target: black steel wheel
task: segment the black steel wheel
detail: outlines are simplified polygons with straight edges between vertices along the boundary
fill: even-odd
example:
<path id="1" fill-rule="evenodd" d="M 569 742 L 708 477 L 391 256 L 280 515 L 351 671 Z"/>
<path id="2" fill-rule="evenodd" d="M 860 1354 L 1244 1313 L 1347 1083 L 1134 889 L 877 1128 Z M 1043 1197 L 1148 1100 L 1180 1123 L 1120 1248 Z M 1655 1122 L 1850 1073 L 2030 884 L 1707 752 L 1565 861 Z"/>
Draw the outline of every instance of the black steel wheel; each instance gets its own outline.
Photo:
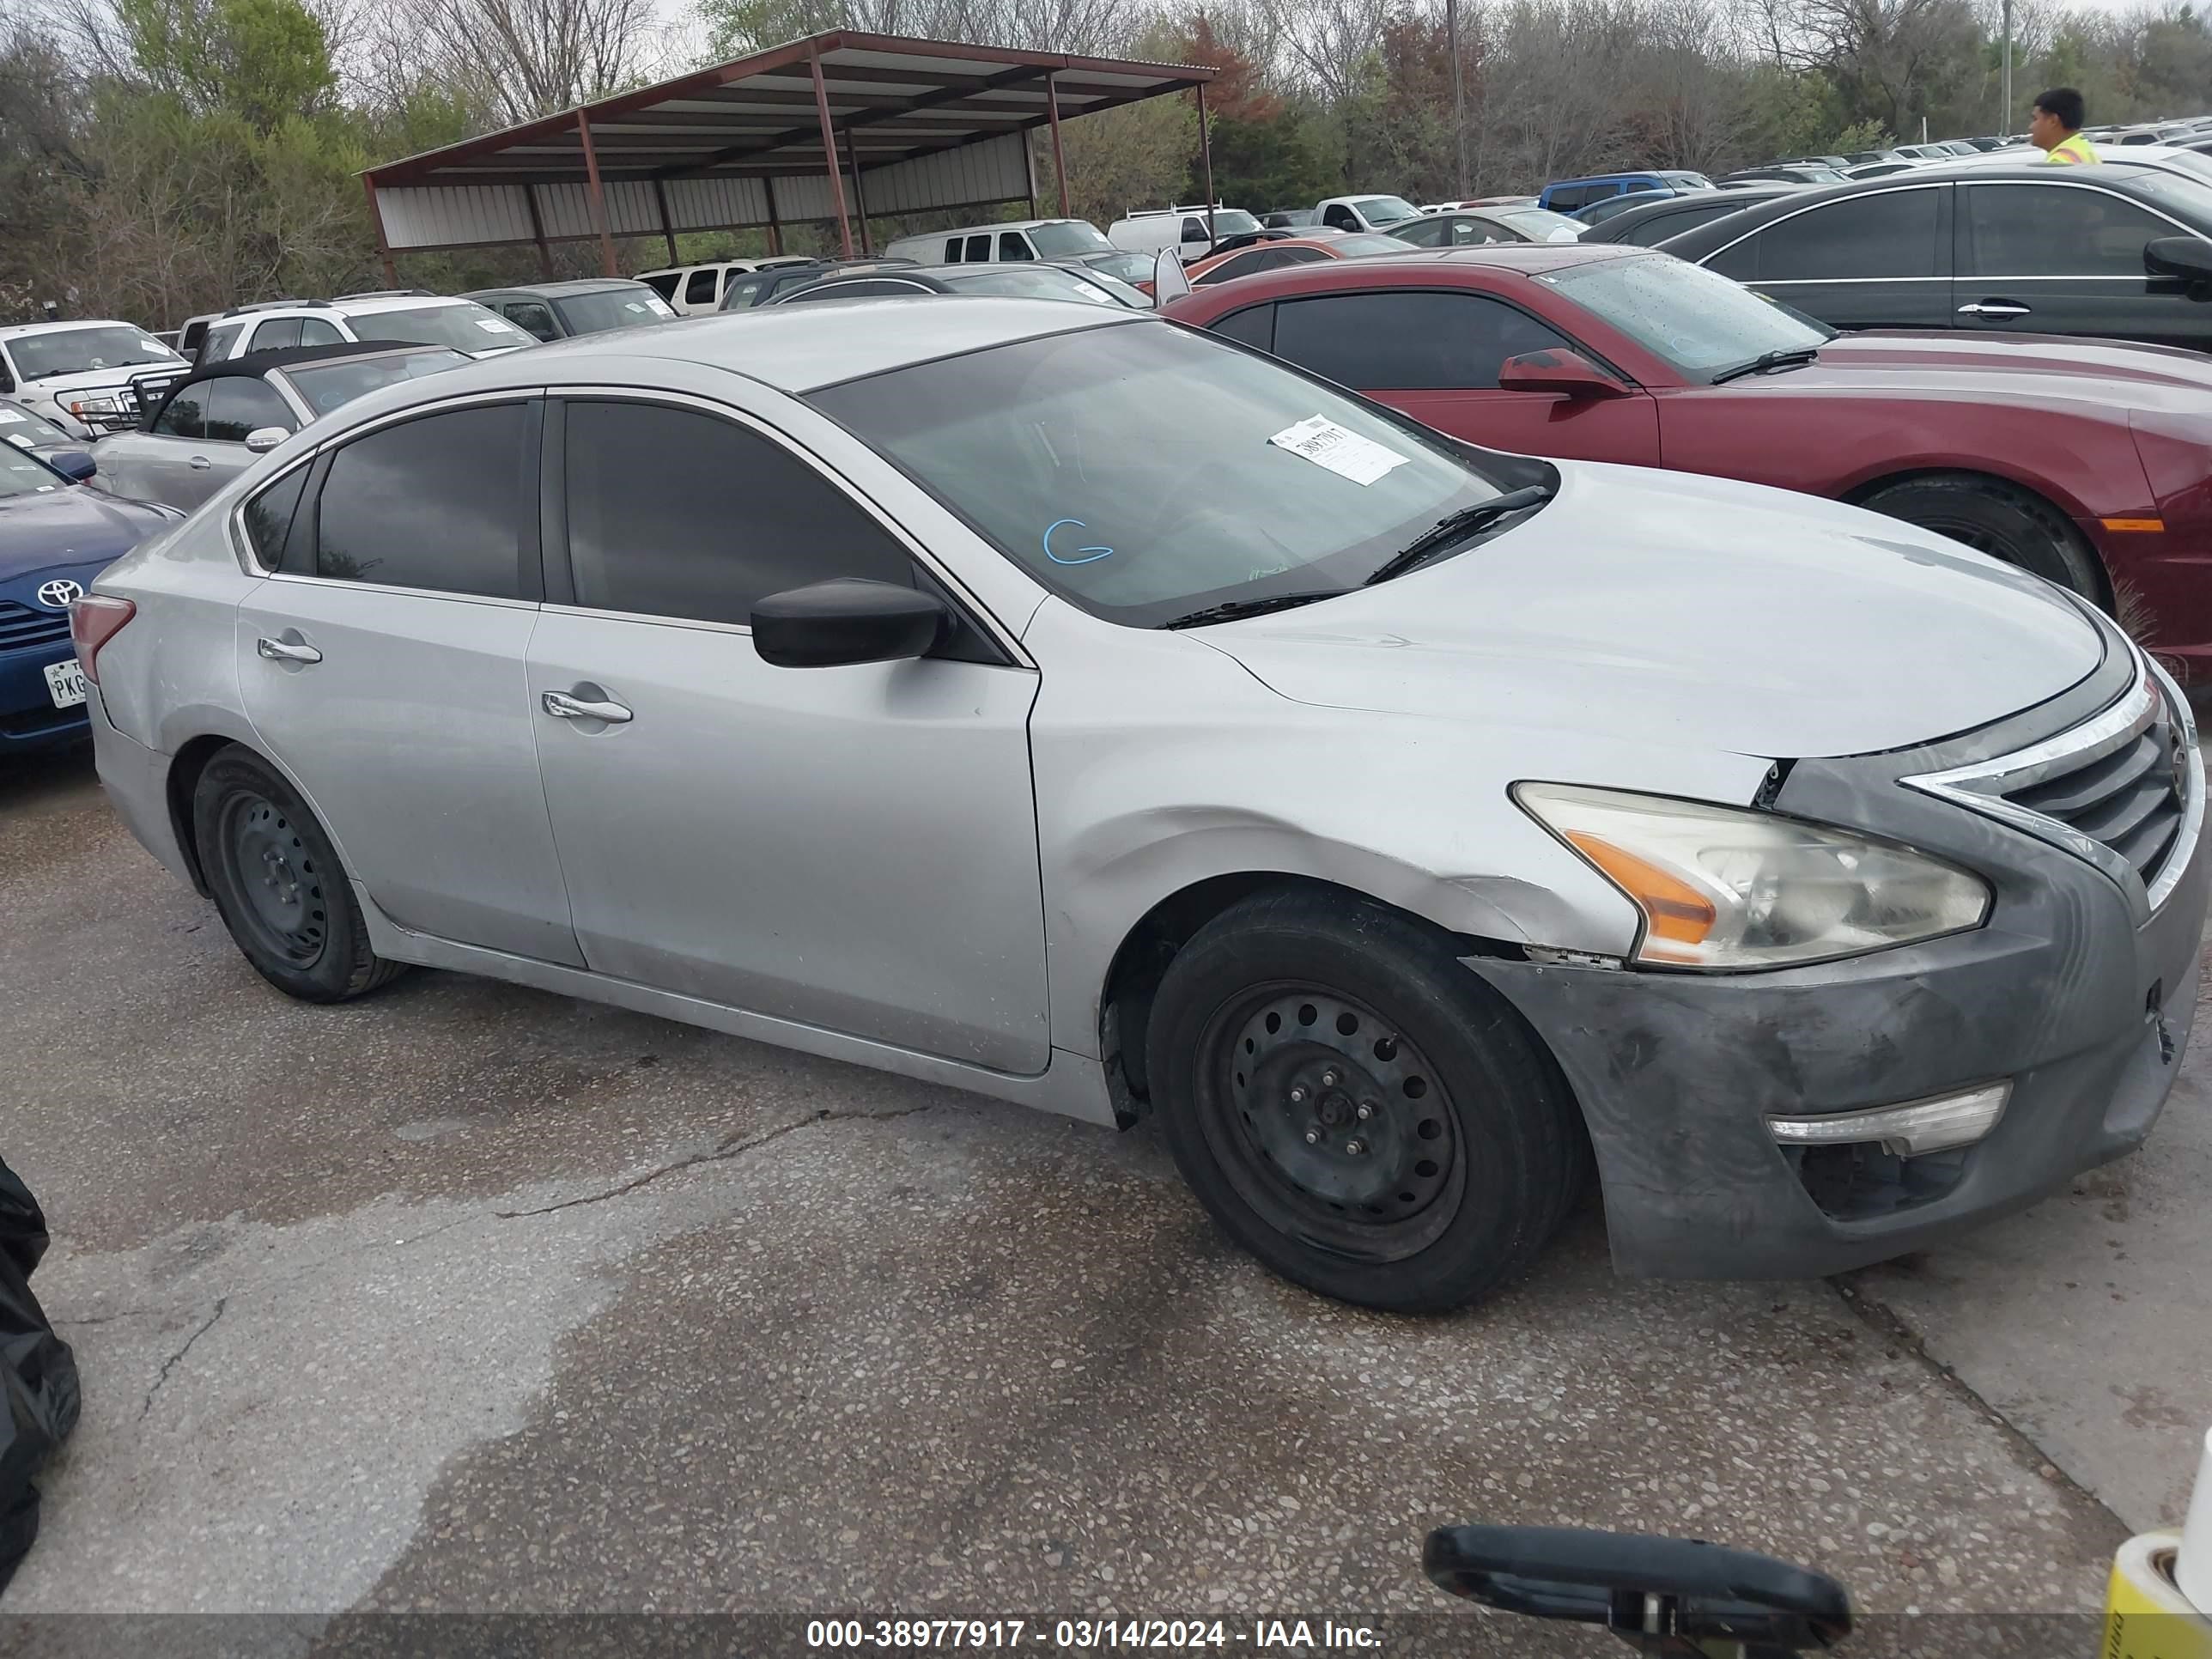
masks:
<path id="1" fill-rule="evenodd" d="M 1522 1273 L 1558 1227 L 1578 1188 L 1585 1158 L 1579 1121 L 1564 1079 L 1519 1017 L 1458 959 L 1448 938 L 1414 918 L 1332 890 L 1298 885 L 1258 893 L 1200 929 L 1170 962 L 1155 998 L 1146 1040 L 1152 1103 L 1182 1173 L 1218 1224 L 1276 1272 L 1310 1290 L 1364 1305 L 1408 1312 L 1443 1310 L 1474 1300 Z"/>
<path id="2" fill-rule="evenodd" d="M 345 871 L 326 833 L 289 783 L 262 758 L 240 745 L 212 757 L 198 777 L 192 796 L 193 842 L 210 889 L 234 940 L 258 973 L 291 995 L 319 1003 L 341 1000 L 377 988 L 403 971 L 404 966 L 374 956 Z"/>

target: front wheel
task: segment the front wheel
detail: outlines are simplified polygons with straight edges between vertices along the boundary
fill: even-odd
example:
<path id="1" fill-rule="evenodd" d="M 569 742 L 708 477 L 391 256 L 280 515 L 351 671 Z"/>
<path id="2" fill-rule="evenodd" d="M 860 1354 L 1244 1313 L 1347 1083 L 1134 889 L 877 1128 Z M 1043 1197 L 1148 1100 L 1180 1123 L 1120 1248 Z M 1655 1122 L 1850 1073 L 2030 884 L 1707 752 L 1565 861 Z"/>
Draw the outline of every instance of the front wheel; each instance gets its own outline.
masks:
<path id="1" fill-rule="evenodd" d="M 2036 495 L 1999 480 L 1967 475 L 1932 475 L 1884 486 L 1860 500 L 1864 507 L 1938 533 L 2042 577 L 2097 603 L 2102 603 L 2103 584 L 2094 556 L 2063 514 Z"/>
<path id="2" fill-rule="evenodd" d="M 1482 1297 L 1522 1273 L 1558 1228 L 1577 1189 L 1583 1161 L 1574 1106 L 1563 1080 L 1510 1009 L 1456 959 L 1447 940 L 1413 918 L 1347 896 L 1288 888 L 1254 896 L 1207 924 L 1171 962 L 1157 994 L 1146 1042 L 1152 1096 L 1178 1167 L 1214 1220 L 1277 1273 L 1326 1296 L 1395 1312 L 1441 1312 Z"/>
<path id="3" fill-rule="evenodd" d="M 375 957 L 343 867 L 331 841 L 298 793 L 274 768 L 243 746 L 233 746 L 211 759 L 198 780 L 192 803 L 196 844 L 213 896 L 234 942 L 258 973 L 289 995 L 310 1001 L 334 1003 L 374 990 L 404 971 L 404 965 Z"/>

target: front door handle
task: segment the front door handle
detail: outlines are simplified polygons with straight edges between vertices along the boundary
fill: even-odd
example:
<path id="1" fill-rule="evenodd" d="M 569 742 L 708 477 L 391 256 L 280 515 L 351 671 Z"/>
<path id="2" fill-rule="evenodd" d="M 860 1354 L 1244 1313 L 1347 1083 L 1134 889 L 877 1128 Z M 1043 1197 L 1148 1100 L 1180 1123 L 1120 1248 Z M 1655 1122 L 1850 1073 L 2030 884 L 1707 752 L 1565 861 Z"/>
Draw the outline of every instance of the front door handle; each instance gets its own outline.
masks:
<path id="1" fill-rule="evenodd" d="M 2031 309 L 2027 306 L 2009 301 L 1984 301 L 1967 304 L 1958 307 L 1958 314 L 1979 317 L 2013 318 L 2028 315 Z"/>
<path id="2" fill-rule="evenodd" d="M 188 465 L 192 471 L 208 470 L 211 465 L 211 460 L 207 456 L 195 455 L 190 458 Z"/>
<path id="3" fill-rule="evenodd" d="M 612 725 L 627 723 L 633 719 L 633 710 L 611 700 L 589 699 L 550 690 L 543 693 L 543 705 L 547 714 L 557 719 L 595 720 Z"/>
<path id="4" fill-rule="evenodd" d="M 263 658 L 273 661 L 309 664 L 321 662 L 322 653 L 312 645 L 262 637 L 256 640 L 257 653 Z"/>

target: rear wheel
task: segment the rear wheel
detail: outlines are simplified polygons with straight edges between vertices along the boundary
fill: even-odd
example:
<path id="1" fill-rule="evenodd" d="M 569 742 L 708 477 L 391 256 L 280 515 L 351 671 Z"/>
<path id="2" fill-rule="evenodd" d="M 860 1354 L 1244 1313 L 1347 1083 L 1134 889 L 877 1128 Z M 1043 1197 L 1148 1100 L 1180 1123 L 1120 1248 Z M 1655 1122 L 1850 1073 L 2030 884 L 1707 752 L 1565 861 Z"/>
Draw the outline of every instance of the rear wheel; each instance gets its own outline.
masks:
<path id="1" fill-rule="evenodd" d="M 1434 1312 L 1465 1304 L 1522 1274 L 1559 1226 L 1577 1188 L 1583 1164 L 1574 1107 L 1562 1079 L 1510 1010 L 1456 959 L 1443 937 L 1409 917 L 1351 897 L 1289 888 L 1255 896 L 1226 911 L 1193 938 L 1170 965 L 1153 1004 L 1146 1046 L 1152 1098 L 1177 1164 L 1200 1200 L 1224 1230 L 1279 1274 L 1328 1297 L 1400 1312 Z"/>
<path id="2" fill-rule="evenodd" d="M 2041 498 L 2002 481 L 1962 474 L 1927 476 L 1886 486 L 1861 499 L 1860 505 L 1954 539 L 1981 552 L 2049 580 L 2097 603 L 2104 603 L 2103 585 L 2095 556 L 2065 517 Z"/>
<path id="3" fill-rule="evenodd" d="M 258 973 L 292 996 L 316 1002 L 338 1001 L 371 991 L 394 978 L 404 967 L 374 956 L 344 871 L 326 834 L 291 786 L 258 756 L 236 745 L 214 757 L 199 775 L 193 798 L 193 832 L 210 890 L 234 940 Z"/>

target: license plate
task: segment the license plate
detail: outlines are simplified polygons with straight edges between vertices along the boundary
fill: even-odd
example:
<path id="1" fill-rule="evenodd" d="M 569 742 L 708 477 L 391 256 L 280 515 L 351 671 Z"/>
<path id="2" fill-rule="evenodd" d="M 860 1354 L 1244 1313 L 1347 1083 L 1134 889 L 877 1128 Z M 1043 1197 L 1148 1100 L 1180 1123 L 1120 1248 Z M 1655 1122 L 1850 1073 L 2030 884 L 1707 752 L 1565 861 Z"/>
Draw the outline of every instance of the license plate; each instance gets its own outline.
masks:
<path id="1" fill-rule="evenodd" d="M 53 705 L 58 708 L 82 705 L 87 700 L 87 683 L 78 660 L 70 659 L 46 665 L 44 670 Z"/>

